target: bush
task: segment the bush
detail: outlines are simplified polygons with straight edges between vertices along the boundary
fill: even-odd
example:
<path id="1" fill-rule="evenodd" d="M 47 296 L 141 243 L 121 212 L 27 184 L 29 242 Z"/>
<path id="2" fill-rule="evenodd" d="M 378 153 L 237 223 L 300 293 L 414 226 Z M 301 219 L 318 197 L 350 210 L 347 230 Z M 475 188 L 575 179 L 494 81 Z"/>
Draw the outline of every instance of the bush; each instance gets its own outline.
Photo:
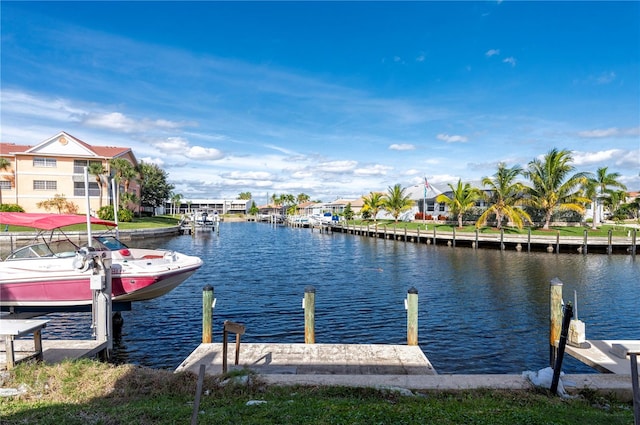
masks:
<path id="1" fill-rule="evenodd" d="M 113 208 L 112 206 L 104 206 L 98 210 L 97 214 L 100 219 L 114 221 L 115 219 Z M 119 209 L 118 214 L 118 222 L 132 222 L 134 216 L 132 211 L 125 209 Z"/>
<path id="2" fill-rule="evenodd" d="M 0 212 L 25 212 L 23 208 L 20 205 L 16 204 L 0 204 Z"/>

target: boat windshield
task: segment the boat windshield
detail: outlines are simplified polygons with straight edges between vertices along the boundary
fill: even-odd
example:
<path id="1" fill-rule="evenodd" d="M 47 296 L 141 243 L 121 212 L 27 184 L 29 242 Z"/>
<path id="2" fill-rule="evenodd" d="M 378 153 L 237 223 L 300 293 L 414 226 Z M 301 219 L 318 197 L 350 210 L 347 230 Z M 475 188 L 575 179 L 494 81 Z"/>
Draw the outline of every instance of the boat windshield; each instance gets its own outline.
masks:
<path id="1" fill-rule="evenodd" d="M 126 245 L 114 237 L 112 236 L 99 236 L 94 238 L 94 241 L 98 242 L 101 248 L 107 250 L 112 251 L 116 251 L 122 249 L 129 249 Z"/>
<path id="2" fill-rule="evenodd" d="M 29 259 L 36 258 L 67 257 L 74 256 L 77 248 L 73 243 L 68 240 L 58 240 L 54 241 L 51 241 L 29 245 L 18 249 L 11 253 L 6 259 L 7 260 Z"/>

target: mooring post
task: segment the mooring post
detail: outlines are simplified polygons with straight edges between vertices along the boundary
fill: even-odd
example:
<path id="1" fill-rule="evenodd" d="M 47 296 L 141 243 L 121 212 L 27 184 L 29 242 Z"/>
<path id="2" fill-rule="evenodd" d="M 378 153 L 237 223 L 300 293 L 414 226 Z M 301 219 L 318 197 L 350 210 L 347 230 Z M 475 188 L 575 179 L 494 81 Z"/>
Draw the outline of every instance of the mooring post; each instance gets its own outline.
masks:
<path id="1" fill-rule="evenodd" d="M 456 243 L 456 228 L 454 225 L 453 229 L 452 238 L 452 247 L 454 247 L 455 249 Z"/>
<path id="2" fill-rule="evenodd" d="M 562 322 L 562 326 L 558 350 L 555 363 L 553 367 L 554 371 L 550 391 L 556 395 L 561 371 L 563 358 L 565 350 L 570 322 L 573 316 L 572 304 L 568 303 L 564 309 L 564 314 Z"/>
<path id="3" fill-rule="evenodd" d="M 504 230 L 502 227 L 500 230 L 500 250 L 503 251 L 504 251 L 505 248 L 504 243 Z"/>
<path id="4" fill-rule="evenodd" d="M 476 227 L 475 232 L 475 243 L 474 248 L 478 249 L 479 237 L 479 231 Z"/>
<path id="5" fill-rule="evenodd" d="M 555 364 L 557 349 L 557 343 L 559 340 L 561 329 L 563 311 L 562 310 L 562 293 L 563 283 L 556 277 L 550 281 L 550 331 L 549 335 L 550 353 L 550 366 L 553 368 Z"/>
<path id="6" fill-rule="evenodd" d="M 406 302 L 407 316 L 407 345 L 413 346 L 418 345 L 418 290 L 414 287 L 412 287 L 408 290 Z"/>
<path id="7" fill-rule="evenodd" d="M 560 232 L 558 229 L 556 236 L 556 254 L 559 254 L 560 248 Z"/>
<path id="8" fill-rule="evenodd" d="M 588 246 L 588 231 L 586 228 L 584 231 L 583 245 L 583 249 L 582 253 L 585 254 L 587 254 Z"/>
<path id="9" fill-rule="evenodd" d="M 308 285 L 310 286 L 305 287 L 305 292 L 303 302 L 304 313 L 305 323 L 305 344 L 315 344 L 315 287 Z"/>
<path id="10" fill-rule="evenodd" d="M 527 247 L 527 252 L 530 252 L 531 250 L 531 229 L 529 226 L 528 230 Z"/>
<path id="11" fill-rule="evenodd" d="M 207 284 L 203 289 L 203 293 L 202 298 L 203 302 L 202 306 L 203 308 L 202 319 L 203 317 L 202 334 L 202 343 L 212 343 L 212 319 L 214 303 L 214 289 L 211 285 Z"/>
<path id="12" fill-rule="evenodd" d="M 435 247 L 436 244 L 436 227 L 434 224 L 433 235 L 433 243 Z"/>
<path id="13" fill-rule="evenodd" d="M 635 229 L 632 229 L 632 244 L 631 253 L 634 257 L 636 254 L 636 246 L 637 233 L 637 229 L 633 228 Z"/>
<path id="14" fill-rule="evenodd" d="M 608 245 L 607 252 L 608 254 L 612 254 L 612 229 L 609 229 L 608 232 Z"/>

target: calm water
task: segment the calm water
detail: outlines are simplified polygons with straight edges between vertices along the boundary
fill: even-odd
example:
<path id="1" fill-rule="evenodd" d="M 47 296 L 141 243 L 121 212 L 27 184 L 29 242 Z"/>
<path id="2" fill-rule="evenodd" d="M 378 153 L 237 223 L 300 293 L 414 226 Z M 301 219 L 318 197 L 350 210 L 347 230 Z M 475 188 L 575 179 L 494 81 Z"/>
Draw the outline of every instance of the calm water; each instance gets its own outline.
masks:
<path id="1" fill-rule="evenodd" d="M 525 370 L 537 370 L 548 366 L 549 281 L 557 276 L 564 284 L 564 298 L 572 301 L 575 289 L 578 295 L 578 316 L 586 323 L 587 339 L 640 339 L 640 261 L 630 256 L 581 255 L 507 252 L 415 244 L 341 234 L 327 234 L 260 223 L 223 223 L 219 235 L 182 236 L 139 243 L 171 249 L 200 256 L 206 263 L 194 276 L 169 294 L 151 301 L 134 303 L 132 311 L 122 313 L 126 324 L 113 352 L 115 360 L 159 368 L 175 369 L 201 341 L 202 288 L 207 284 L 213 285 L 217 302 L 214 312 L 214 342 L 221 342 L 223 320 L 242 322 L 247 326 L 244 342 L 304 342 L 304 314 L 302 303 L 305 287 L 312 284 L 316 290 L 316 343 L 361 343 L 406 344 L 406 314 L 404 303 L 408 288 L 415 287 L 419 292 L 419 339 L 421 347 L 439 373 L 519 373 Z M 90 336 L 88 314 L 52 315 L 53 323 L 45 329 L 45 338 Z M 573 359 L 567 357 L 562 370 L 572 373 L 593 371 Z"/>

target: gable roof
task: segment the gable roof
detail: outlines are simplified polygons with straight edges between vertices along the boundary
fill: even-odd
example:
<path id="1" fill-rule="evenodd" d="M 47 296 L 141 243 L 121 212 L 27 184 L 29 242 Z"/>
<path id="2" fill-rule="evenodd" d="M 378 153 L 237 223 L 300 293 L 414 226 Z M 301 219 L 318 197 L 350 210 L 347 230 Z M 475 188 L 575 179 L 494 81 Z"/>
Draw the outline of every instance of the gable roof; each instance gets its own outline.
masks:
<path id="1" fill-rule="evenodd" d="M 130 148 L 124 147 L 102 146 L 97 146 L 91 145 L 63 131 L 53 136 L 34 146 L 18 145 L 11 143 L 4 143 L 0 144 L 0 153 L 13 155 L 18 154 L 30 154 L 45 155 L 94 157 L 108 159 L 125 156 L 129 153 L 134 162 L 137 162 Z"/>

